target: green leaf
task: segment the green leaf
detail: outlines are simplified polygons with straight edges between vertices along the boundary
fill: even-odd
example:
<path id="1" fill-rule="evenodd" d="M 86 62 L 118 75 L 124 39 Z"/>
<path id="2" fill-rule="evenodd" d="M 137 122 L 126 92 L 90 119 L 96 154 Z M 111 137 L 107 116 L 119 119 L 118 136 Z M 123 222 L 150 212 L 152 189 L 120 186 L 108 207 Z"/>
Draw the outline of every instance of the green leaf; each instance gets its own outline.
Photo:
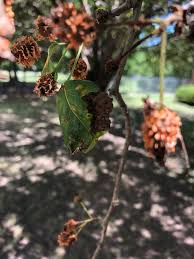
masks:
<path id="1" fill-rule="evenodd" d="M 81 151 L 86 153 L 92 149 L 95 145 L 98 139 L 104 132 L 99 132 L 95 133 L 91 131 L 91 124 L 92 116 L 89 112 L 88 114 L 87 105 L 82 98 L 82 97 L 90 93 L 94 92 L 98 92 L 98 86 L 94 84 L 94 83 L 90 81 L 78 80 L 70 80 L 65 83 L 60 90 L 57 95 L 57 100 L 56 100 L 60 123 L 62 128 L 64 138 L 64 142 L 67 148 L 71 153 L 75 153 Z"/>
<path id="2" fill-rule="evenodd" d="M 62 53 L 61 58 L 60 58 L 58 63 L 54 69 L 54 73 L 59 73 L 60 69 L 61 71 L 62 66 L 64 66 L 64 64 L 65 56 L 68 50 L 67 46 L 66 48 L 63 49 Z"/>
<path id="3" fill-rule="evenodd" d="M 54 42 L 49 46 L 48 51 L 47 58 L 44 65 L 42 72 L 42 75 L 47 73 L 51 73 L 54 72 L 57 76 L 57 74 L 61 68 L 63 62 L 65 57 L 65 55 L 68 49 L 67 46 L 67 44 L 63 43 Z M 64 47 L 61 58 L 60 59 L 56 67 L 54 65 L 52 61 L 52 58 L 54 54 L 55 54 L 58 47 Z"/>

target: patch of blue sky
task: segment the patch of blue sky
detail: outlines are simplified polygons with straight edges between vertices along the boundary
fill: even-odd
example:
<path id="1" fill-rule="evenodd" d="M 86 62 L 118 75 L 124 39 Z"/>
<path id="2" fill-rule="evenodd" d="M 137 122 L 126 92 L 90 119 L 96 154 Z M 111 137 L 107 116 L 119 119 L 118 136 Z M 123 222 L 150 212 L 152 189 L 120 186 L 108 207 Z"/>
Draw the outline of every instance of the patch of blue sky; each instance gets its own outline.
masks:
<path id="1" fill-rule="evenodd" d="M 144 47 L 152 47 L 157 45 L 160 44 L 161 39 L 160 38 L 159 36 L 155 36 L 145 41 L 143 44 Z M 174 24 L 170 24 L 167 28 L 167 33 L 169 34 L 173 34 L 175 30 L 175 26 Z M 143 31 L 140 35 L 140 39 L 144 38 L 146 35 L 145 31 L 144 33 Z M 168 17 L 168 15 L 164 15 L 159 18 L 164 19 L 167 17 Z M 155 29 L 159 28 L 159 26 L 160 25 L 156 24 L 154 25 Z"/>

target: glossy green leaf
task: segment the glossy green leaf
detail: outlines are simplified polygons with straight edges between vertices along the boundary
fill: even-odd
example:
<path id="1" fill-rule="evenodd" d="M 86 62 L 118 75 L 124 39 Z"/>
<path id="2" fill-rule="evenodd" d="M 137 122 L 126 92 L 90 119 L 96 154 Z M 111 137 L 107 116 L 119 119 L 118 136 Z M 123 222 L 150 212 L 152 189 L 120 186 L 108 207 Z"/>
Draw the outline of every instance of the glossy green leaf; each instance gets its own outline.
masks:
<path id="1" fill-rule="evenodd" d="M 93 82 L 80 80 L 70 80 L 65 83 L 62 87 L 57 95 L 57 109 L 59 116 L 60 123 L 62 128 L 64 138 L 64 142 L 66 146 L 71 153 L 75 153 L 81 151 L 85 153 L 91 150 L 95 145 L 99 137 L 103 134 L 102 132 L 94 133 L 91 130 L 91 123 L 92 115 L 88 113 L 87 106 L 82 97 L 90 93 L 98 91 L 98 87 Z"/>

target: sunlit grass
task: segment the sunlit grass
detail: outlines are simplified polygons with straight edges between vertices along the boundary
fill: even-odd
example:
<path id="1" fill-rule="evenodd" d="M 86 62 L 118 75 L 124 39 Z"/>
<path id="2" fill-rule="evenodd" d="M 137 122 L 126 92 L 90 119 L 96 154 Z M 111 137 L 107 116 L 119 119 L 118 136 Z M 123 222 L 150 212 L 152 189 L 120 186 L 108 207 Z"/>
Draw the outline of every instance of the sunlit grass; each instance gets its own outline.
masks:
<path id="1" fill-rule="evenodd" d="M 138 93 L 131 93 L 123 92 L 123 96 L 129 108 L 136 109 L 138 109 L 143 108 L 143 104 L 142 99 L 148 96 L 158 103 L 159 99 L 159 94 L 156 93 L 147 95 L 146 94 Z M 174 94 L 168 94 L 170 93 L 166 94 L 165 95 L 165 105 L 181 114 L 183 116 L 190 116 L 194 117 L 194 107 L 186 104 L 180 103 L 177 101 Z"/>
<path id="2" fill-rule="evenodd" d="M 33 116 L 37 117 L 39 113 L 39 109 L 45 108 L 51 111 L 55 112 L 55 98 L 49 98 L 45 100 L 40 100 L 33 96 L 30 96 L 26 98 L 20 97 L 14 98 L 14 96 L 10 99 L 6 99 L 1 101 L 0 106 L 0 112 L 10 112 L 15 111 L 13 112 L 17 114 L 23 116 Z M 141 92 L 137 86 L 138 85 L 132 85 L 130 79 L 123 82 L 120 88 L 123 96 L 127 104 L 130 109 L 139 109 L 143 108 L 142 98 L 144 98 L 149 95 L 154 101 L 159 102 L 159 93 L 149 93 L 149 94 Z M 194 118 L 194 106 L 190 106 L 186 104 L 180 103 L 176 100 L 175 93 L 165 93 L 165 104 L 170 108 L 178 112 L 183 116 L 188 116 Z M 34 83 L 40 75 L 40 73 L 31 72 L 29 71 L 24 73 L 23 71 L 18 71 L 18 76 L 20 81 L 24 81 Z M 62 82 L 66 80 L 66 75 L 63 74 L 59 74 L 59 81 Z M 114 106 L 117 106 L 116 101 Z"/>

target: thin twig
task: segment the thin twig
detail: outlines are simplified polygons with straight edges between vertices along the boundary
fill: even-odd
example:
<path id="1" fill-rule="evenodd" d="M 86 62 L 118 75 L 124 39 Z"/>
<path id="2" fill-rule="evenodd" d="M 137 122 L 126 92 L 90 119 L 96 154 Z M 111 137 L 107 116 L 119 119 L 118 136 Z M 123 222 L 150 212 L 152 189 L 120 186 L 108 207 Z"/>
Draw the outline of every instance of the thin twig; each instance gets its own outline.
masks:
<path id="1" fill-rule="evenodd" d="M 106 29 L 112 27 L 128 26 L 131 27 L 143 27 L 141 28 L 152 25 L 153 23 L 152 21 L 148 20 L 139 20 L 135 21 L 127 20 L 126 21 L 107 23 L 103 25 L 103 28 Z"/>
<path id="2" fill-rule="evenodd" d="M 127 106 L 118 90 L 114 94 L 117 101 L 122 111 L 125 116 L 125 132 L 126 130 L 125 137 L 125 142 L 121 158 L 119 165 L 118 171 L 116 175 L 115 183 L 112 198 L 108 210 L 104 219 L 103 219 L 101 236 L 99 242 L 95 251 L 92 257 L 92 259 L 96 259 L 103 245 L 105 238 L 109 222 L 112 214 L 115 207 L 119 205 L 119 199 L 118 199 L 120 188 L 121 181 L 126 161 L 128 150 L 130 145 L 131 135 L 131 126 L 129 112 Z"/>
<path id="3" fill-rule="evenodd" d="M 119 16 L 126 11 L 128 11 L 135 6 L 133 2 L 137 0 L 125 0 L 125 2 L 117 7 L 111 10 L 107 10 L 99 8 L 96 12 L 97 24 L 105 23 L 108 19 L 118 16 Z"/>
<path id="4" fill-rule="evenodd" d="M 183 136 L 182 135 L 181 133 L 179 137 L 179 138 L 182 148 L 184 156 L 185 162 L 185 174 L 188 175 L 190 167 L 190 163 L 188 154 L 184 140 Z"/>
<path id="5" fill-rule="evenodd" d="M 147 35 L 143 38 L 137 41 L 132 45 L 131 44 L 125 48 L 125 51 L 119 56 L 114 60 L 114 63 L 119 67 L 120 64 L 124 58 L 129 57 L 129 56 L 133 51 L 134 50 L 145 41 L 150 38 L 157 34 L 161 33 L 161 29 L 157 29 L 155 30 L 151 33 Z"/>
<path id="6" fill-rule="evenodd" d="M 118 16 L 126 11 L 130 10 L 129 9 L 134 7 L 134 4 L 132 0 L 126 0 L 123 4 L 112 10 L 111 9 L 110 15 L 113 16 Z"/>
<path id="7" fill-rule="evenodd" d="M 164 97 L 165 81 L 165 76 L 166 60 L 166 56 L 167 40 L 167 36 L 166 27 L 165 27 L 162 33 L 161 38 L 161 43 L 160 60 L 160 107 L 162 108 L 164 104 Z"/>
<path id="8" fill-rule="evenodd" d="M 121 22 L 107 23 L 103 25 L 105 29 L 108 27 L 128 26 L 131 27 L 141 27 L 141 28 L 155 24 L 161 25 L 165 25 L 166 27 L 171 24 L 175 22 L 182 22 L 183 20 L 183 16 L 182 16 L 178 13 L 174 13 L 163 19 L 159 18 L 151 19 L 147 19 L 141 18 L 138 20 L 126 20 Z"/>
<path id="9" fill-rule="evenodd" d="M 91 214 L 89 212 L 86 206 L 82 200 L 80 203 L 80 205 L 83 209 L 89 218 L 92 219 L 93 218 Z"/>
<path id="10" fill-rule="evenodd" d="M 155 30 L 151 33 L 147 35 L 143 38 L 139 40 L 134 44 L 132 46 L 128 46 L 130 47 L 123 53 L 119 59 L 119 61 L 125 57 L 126 56 L 127 56 L 140 45 L 145 41 L 150 38 L 157 34 L 158 34 L 162 31 L 160 29 L 156 29 L 158 30 Z"/>
<path id="11" fill-rule="evenodd" d="M 104 23 L 103 25 L 103 29 L 106 29 L 110 27 L 126 26 L 138 28 L 141 28 L 155 24 L 159 24 L 160 27 L 166 27 L 172 23 L 185 25 L 184 8 L 180 5 L 174 5 L 173 13 L 163 19 L 159 18 L 149 19 L 142 18 L 134 20 L 125 20 L 120 22 L 106 23 L 105 22 L 110 18 L 113 17 L 121 15 L 124 12 L 130 9 L 131 8 L 135 8 L 137 3 L 136 1 L 130 0 L 126 0 L 125 2 L 116 8 L 110 11 L 108 11 L 104 10 L 105 14 L 101 17 L 102 21 L 98 20 L 98 23 Z"/>

